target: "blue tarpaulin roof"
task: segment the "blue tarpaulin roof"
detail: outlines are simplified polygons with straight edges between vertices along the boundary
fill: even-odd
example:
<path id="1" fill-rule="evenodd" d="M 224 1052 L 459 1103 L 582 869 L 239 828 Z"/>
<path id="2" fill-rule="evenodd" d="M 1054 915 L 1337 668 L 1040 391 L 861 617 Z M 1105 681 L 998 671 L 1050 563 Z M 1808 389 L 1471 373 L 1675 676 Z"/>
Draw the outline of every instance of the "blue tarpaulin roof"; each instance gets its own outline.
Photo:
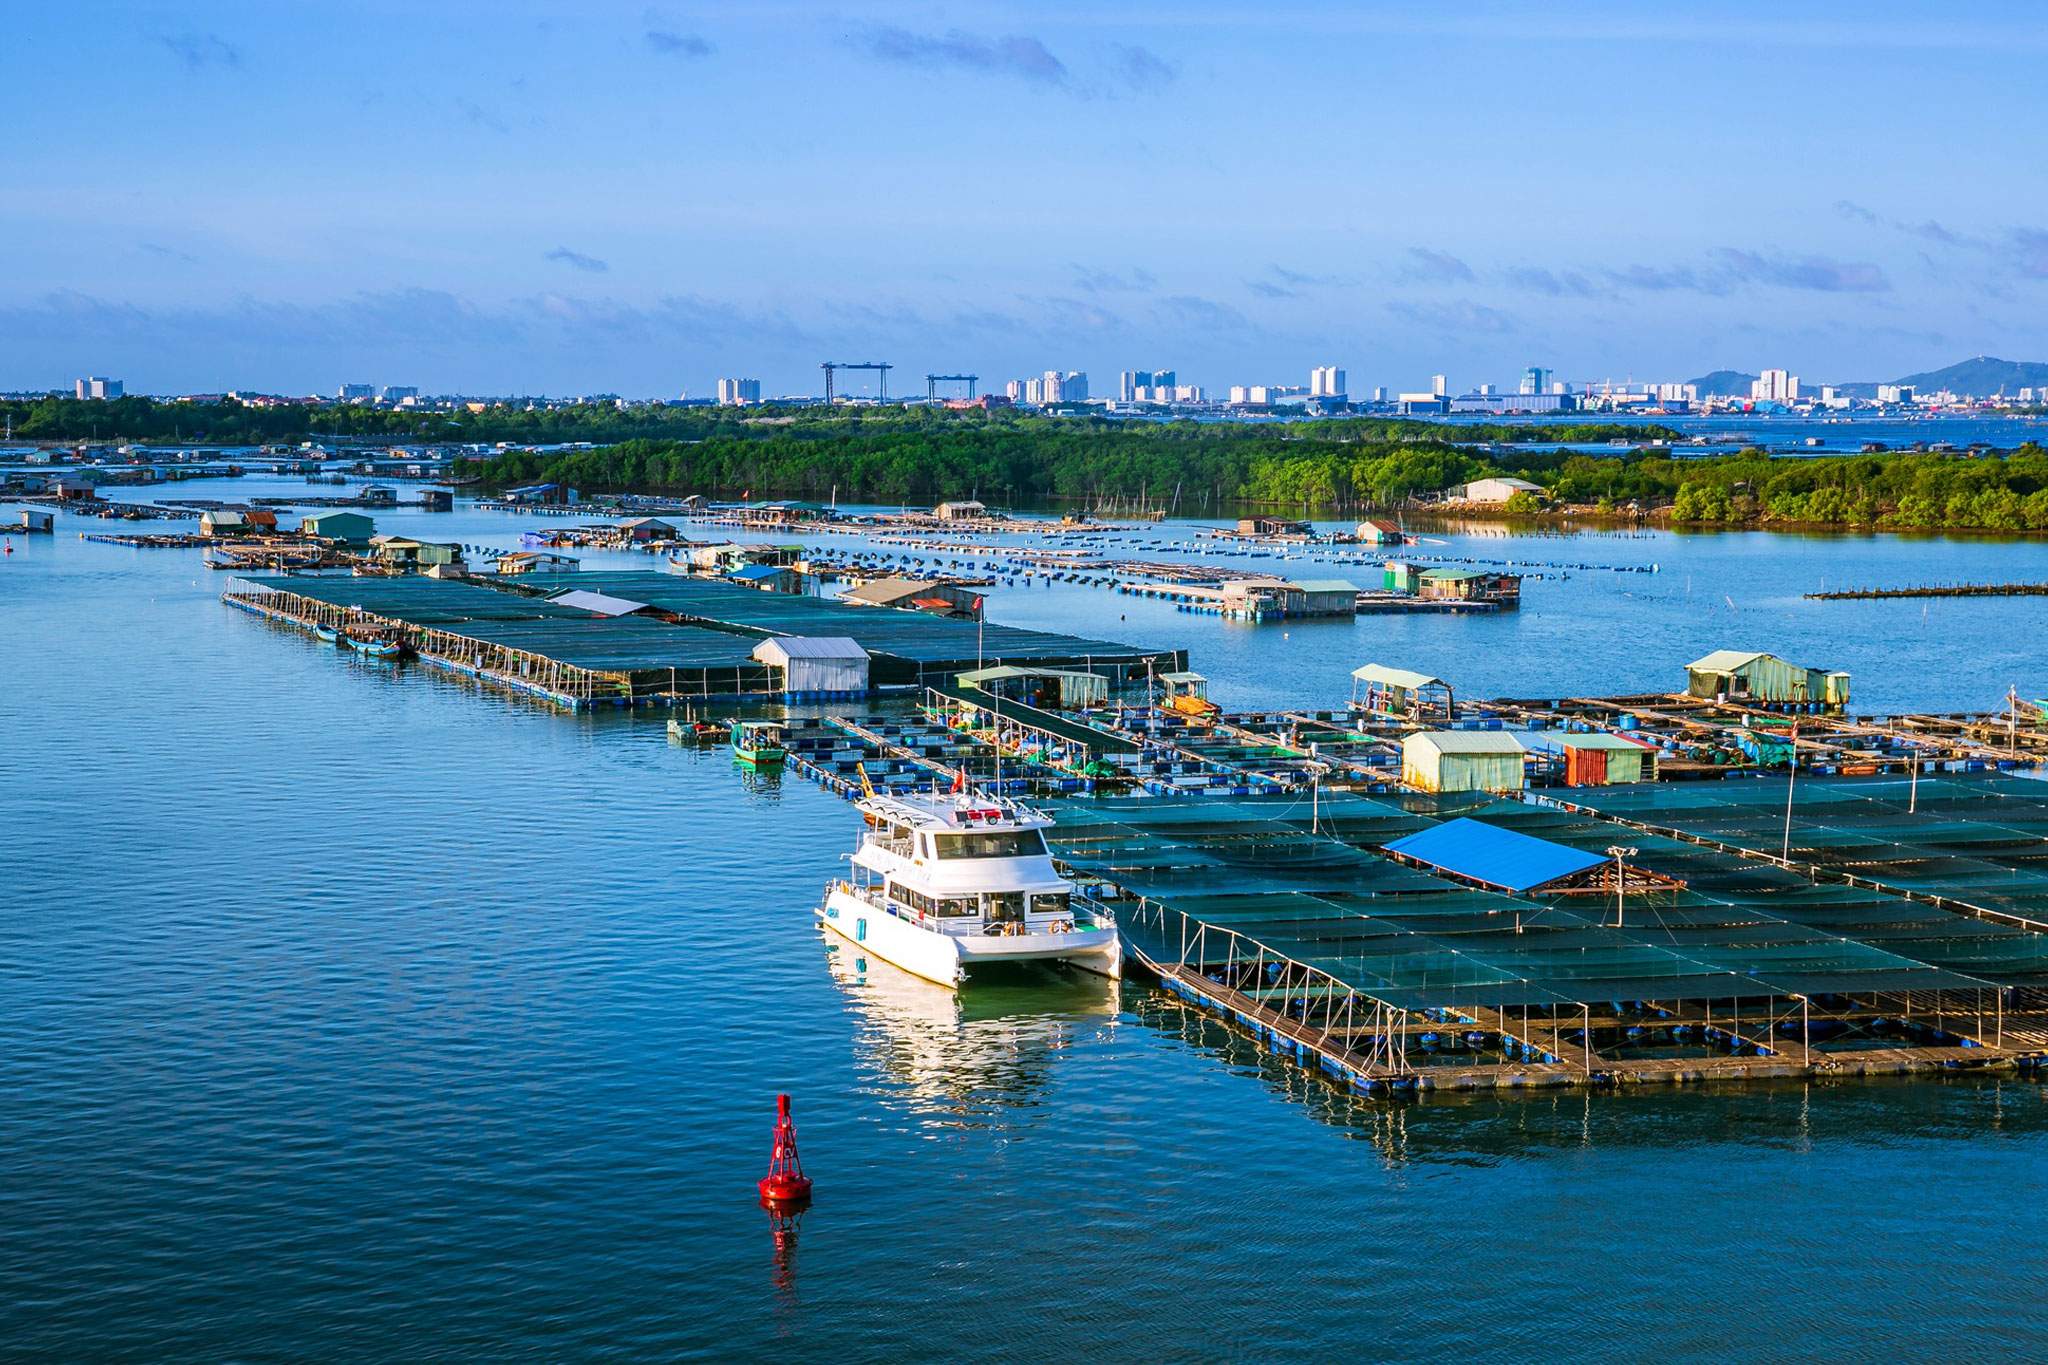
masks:
<path id="1" fill-rule="evenodd" d="M 1602 864 L 1604 857 L 1469 818 L 1457 818 L 1385 845 L 1388 851 L 1469 880 L 1513 892 L 1522 892 Z"/>

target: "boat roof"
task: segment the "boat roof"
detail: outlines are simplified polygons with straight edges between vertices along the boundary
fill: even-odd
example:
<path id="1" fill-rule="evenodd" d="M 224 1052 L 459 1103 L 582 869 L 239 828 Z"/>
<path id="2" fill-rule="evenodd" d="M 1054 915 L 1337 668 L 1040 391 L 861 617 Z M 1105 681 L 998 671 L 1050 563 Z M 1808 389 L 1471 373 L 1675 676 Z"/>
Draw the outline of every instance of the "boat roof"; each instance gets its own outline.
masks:
<path id="1" fill-rule="evenodd" d="M 857 803 L 861 809 L 916 828 L 960 831 L 964 832 L 994 827 L 1046 827 L 1055 823 L 1047 814 L 1009 799 L 968 792 L 865 796 Z"/>

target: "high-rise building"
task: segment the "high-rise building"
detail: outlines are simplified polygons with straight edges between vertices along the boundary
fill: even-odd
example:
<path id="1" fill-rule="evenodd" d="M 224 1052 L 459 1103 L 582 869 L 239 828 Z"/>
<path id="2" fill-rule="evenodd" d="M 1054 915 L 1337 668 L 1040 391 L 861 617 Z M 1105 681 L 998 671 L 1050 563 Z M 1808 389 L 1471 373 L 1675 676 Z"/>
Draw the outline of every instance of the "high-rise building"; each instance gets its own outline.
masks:
<path id="1" fill-rule="evenodd" d="M 365 383 L 345 383 L 340 386 L 337 397 L 344 402 L 356 401 L 361 402 L 373 401 L 376 395 L 377 389 L 376 385 Z"/>
<path id="2" fill-rule="evenodd" d="M 1333 366 L 1312 368 L 1309 397 L 1343 398 L 1346 394 L 1346 377 L 1343 369 Z"/>
<path id="3" fill-rule="evenodd" d="M 1005 392 L 1012 403 L 1027 401 L 1026 392 L 1027 385 L 1025 381 L 1013 380 L 1007 382 Z"/>
<path id="4" fill-rule="evenodd" d="M 1914 402 L 1915 392 L 1911 385 L 1878 385 L 1877 398 L 1880 403 L 1894 404 Z"/>
<path id="5" fill-rule="evenodd" d="M 1448 396 L 1447 376 L 1439 374 L 1432 377 L 1432 393 L 1438 397 Z"/>
<path id="6" fill-rule="evenodd" d="M 1058 377 L 1059 401 L 1066 402 L 1084 402 L 1089 398 L 1088 381 L 1085 372 L 1070 371 Z M 1048 372 L 1049 379 L 1058 372 Z"/>
<path id="7" fill-rule="evenodd" d="M 102 400 L 113 399 L 123 396 L 124 386 L 122 381 L 96 377 L 89 377 L 75 381 L 75 396 L 81 400 L 93 399 Z"/>
<path id="8" fill-rule="evenodd" d="M 718 380 L 716 386 L 716 403 L 721 406 L 741 406 L 760 402 L 761 388 L 759 379 L 726 378 Z"/>
<path id="9" fill-rule="evenodd" d="M 1520 383 L 1519 393 L 1525 395 L 1541 395 L 1550 391 L 1551 378 L 1553 371 L 1545 367 L 1531 366 L 1525 370 Z"/>
<path id="10" fill-rule="evenodd" d="M 1765 369 L 1751 387 L 1751 400 L 1785 403 L 1798 401 L 1799 378 L 1782 369 Z"/>
<path id="11" fill-rule="evenodd" d="M 399 386 L 387 385 L 382 388 L 381 396 L 384 401 L 395 403 L 405 400 L 418 398 L 419 391 L 417 386 Z"/>
<path id="12" fill-rule="evenodd" d="M 1372 401 L 1376 403 L 1385 403 L 1388 399 L 1388 390 L 1386 386 L 1376 386 L 1373 390 L 1373 397 Z"/>
<path id="13" fill-rule="evenodd" d="M 1119 379 L 1118 397 L 1120 402 L 1142 402 L 1148 400 L 1140 395 L 1140 390 L 1173 389 L 1177 383 L 1176 373 L 1170 370 L 1164 371 L 1135 371 L 1121 372 Z M 1150 401 L 1168 401 L 1163 398 Z"/>

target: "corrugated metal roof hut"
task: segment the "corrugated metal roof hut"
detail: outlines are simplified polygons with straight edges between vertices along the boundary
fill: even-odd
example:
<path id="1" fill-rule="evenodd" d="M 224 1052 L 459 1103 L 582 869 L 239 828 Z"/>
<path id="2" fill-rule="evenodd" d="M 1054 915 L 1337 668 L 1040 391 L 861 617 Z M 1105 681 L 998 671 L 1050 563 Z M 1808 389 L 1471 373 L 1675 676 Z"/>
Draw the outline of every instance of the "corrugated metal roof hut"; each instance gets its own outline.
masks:
<path id="1" fill-rule="evenodd" d="M 1408 538 L 1397 524 L 1383 520 L 1367 520 L 1357 524 L 1355 532 L 1357 538 L 1361 543 L 1379 545 L 1400 545 Z"/>
<path id="2" fill-rule="evenodd" d="M 1502 731 L 1422 731 L 1407 736 L 1402 743 L 1402 773 L 1404 782 L 1432 792 L 1480 791 L 1518 791 L 1524 787 L 1524 749 L 1512 735 Z"/>
<path id="3" fill-rule="evenodd" d="M 1578 733 L 1558 731 L 1536 731 L 1518 735 L 1525 748 L 1559 754 L 1564 760 L 1566 786 L 1598 786 L 1656 780 L 1656 749 L 1642 742 L 1607 733 Z"/>
<path id="4" fill-rule="evenodd" d="M 789 696 L 847 695 L 864 694 L 870 690 L 870 655 L 851 638 L 783 636 L 764 640 L 752 650 L 752 657 L 780 672 L 783 693 Z"/>
<path id="5" fill-rule="evenodd" d="M 366 544 L 374 533 L 374 523 L 372 517 L 352 511 L 325 511 L 306 515 L 302 520 L 299 528 L 302 535 L 357 545 Z"/>
<path id="6" fill-rule="evenodd" d="M 1688 695 L 1704 699 L 1724 698 L 1764 705 L 1804 706 L 1815 703 L 1832 712 L 1844 709 L 1850 698 L 1850 675 L 1845 672 L 1801 667 L 1766 653 L 1719 649 L 1688 665 Z"/>
<path id="7" fill-rule="evenodd" d="M 1417 591 L 1425 597 L 1452 599 L 1468 599 L 1479 595 L 1488 576 L 1484 571 L 1463 569 L 1435 568 L 1421 573 Z"/>
<path id="8" fill-rule="evenodd" d="M 1289 615 L 1314 616 L 1355 615 L 1359 590 L 1355 584 L 1343 579 L 1298 580 L 1288 585 L 1284 600 Z"/>
<path id="9" fill-rule="evenodd" d="M 1386 591 L 1410 594 L 1417 593 L 1423 571 L 1419 565 L 1391 560 L 1384 565 L 1384 587 Z"/>

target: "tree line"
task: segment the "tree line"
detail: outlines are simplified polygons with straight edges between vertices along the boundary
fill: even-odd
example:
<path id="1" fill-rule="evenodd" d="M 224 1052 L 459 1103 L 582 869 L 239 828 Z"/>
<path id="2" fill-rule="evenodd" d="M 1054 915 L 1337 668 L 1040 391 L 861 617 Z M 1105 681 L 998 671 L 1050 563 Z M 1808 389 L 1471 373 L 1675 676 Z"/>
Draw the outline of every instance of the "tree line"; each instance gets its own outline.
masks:
<path id="1" fill-rule="evenodd" d="M 1652 426 L 1589 423 L 1447 424 L 1361 417 L 1274 423 L 1116 420 L 1094 415 L 1043 415 L 1002 409 L 621 407 L 603 404 L 425 413 L 364 407 L 251 407 L 235 402 L 183 403 L 128 397 L 104 402 L 59 398 L 0 403 L 18 439 L 89 439 L 231 445 L 359 438 L 367 441 L 554 445 L 589 443 L 591 449 L 505 450 L 470 466 L 488 487 L 550 480 L 593 492 L 705 493 L 918 504 L 971 496 L 999 504 L 1141 498 L 1154 505 L 1189 510 L 1226 503 L 1357 510 L 1397 508 L 1487 475 L 1512 475 L 1543 486 L 1547 503 L 1616 513 L 1664 509 L 1679 524 L 2048 531 L 2048 455 L 2032 443 L 2010 453 L 1884 452 L 1838 456 L 1772 456 L 1760 450 L 1696 457 L 1664 445 L 1678 433 Z M 1610 453 L 1567 446 L 1627 442 Z"/>

